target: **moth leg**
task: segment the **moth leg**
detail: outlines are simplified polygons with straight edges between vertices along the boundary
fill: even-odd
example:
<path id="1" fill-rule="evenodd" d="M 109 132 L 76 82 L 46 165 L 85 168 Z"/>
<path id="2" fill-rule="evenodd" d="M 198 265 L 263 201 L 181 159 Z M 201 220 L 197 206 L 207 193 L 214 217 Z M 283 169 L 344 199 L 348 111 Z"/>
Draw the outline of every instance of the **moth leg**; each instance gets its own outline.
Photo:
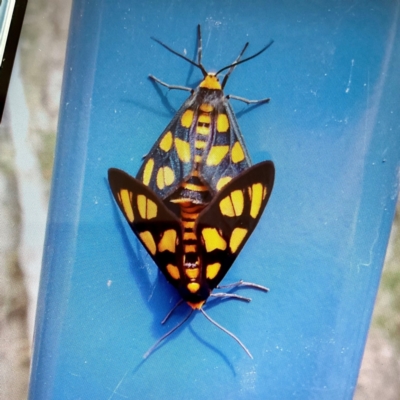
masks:
<path id="1" fill-rule="evenodd" d="M 178 307 L 183 303 L 183 299 L 180 299 L 173 307 L 168 313 L 165 317 L 161 322 L 161 324 L 164 324 L 169 318 Z"/>
<path id="2" fill-rule="evenodd" d="M 229 99 L 233 99 L 244 102 L 244 103 L 249 104 L 261 104 L 268 103 L 270 100 L 270 98 L 266 98 L 257 100 L 251 100 L 241 97 L 233 95 L 227 95 L 226 98 Z"/>
<path id="3" fill-rule="evenodd" d="M 245 345 L 241 342 L 239 338 L 225 328 L 223 327 L 214 320 L 201 308 L 200 309 L 201 313 L 213 324 L 227 334 L 233 338 L 243 349 L 248 355 L 252 360 L 253 358 L 253 356 L 252 355 Z"/>
<path id="4" fill-rule="evenodd" d="M 189 91 L 189 92 L 193 93 L 193 90 L 194 89 L 183 86 L 175 85 L 170 85 L 160 80 L 152 75 L 149 75 L 149 78 L 154 81 L 163 86 L 168 88 L 170 90 L 174 89 L 179 90 Z"/>
<path id="5" fill-rule="evenodd" d="M 156 342 L 143 356 L 144 360 L 145 359 L 159 346 L 159 344 L 174 332 L 187 321 L 192 314 L 193 310 L 191 310 L 187 316 L 179 323 L 173 328 L 165 334 L 159 339 Z"/>
<path id="6" fill-rule="evenodd" d="M 268 292 L 269 290 L 268 288 L 261 285 L 249 282 L 245 282 L 242 280 L 239 281 L 231 284 L 225 285 L 217 286 L 217 289 L 233 288 L 240 287 L 248 287 L 257 289 L 261 290 L 265 292 Z"/>
<path id="7" fill-rule="evenodd" d="M 248 302 L 252 301 L 251 300 L 251 298 L 246 297 L 235 294 L 229 293 L 213 293 L 209 296 L 211 297 L 228 298 L 232 298 Z"/>

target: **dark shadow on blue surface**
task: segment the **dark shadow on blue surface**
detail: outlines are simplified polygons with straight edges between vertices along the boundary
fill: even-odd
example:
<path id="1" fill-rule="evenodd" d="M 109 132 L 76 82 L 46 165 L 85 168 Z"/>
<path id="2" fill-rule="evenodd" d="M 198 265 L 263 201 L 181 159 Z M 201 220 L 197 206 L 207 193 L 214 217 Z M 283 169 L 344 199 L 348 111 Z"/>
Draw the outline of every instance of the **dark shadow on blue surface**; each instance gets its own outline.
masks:
<path id="1" fill-rule="evenodd" d="M 189 330 L 198 341 L 203 345 L 220 356 L 224 363 L 228 366 L 231 371 L 233 376 L 236 376 L 236 372 L 232 364 L 229 360 L 227 356 L 223 354 L 223 352 L 216 347 L 212 345 L 204 339 L 197 333 L 194 330 L 191 326 L 189 326 Z M 217 330 L 219 328 L 213 327 Z M 221 334 L 225 334 L 222 331 Z"/>
<path id="2" fill-rule="evenodd" d="M 167 345 L 172 338 L 176 339 L 176 336 L 179 336 L 182 331 L 184 330 L 186 325 L 188 325 L 190 331 L 197 340 L 203 345 L 207 347 L 219 355 L 231 371 L 233 376 L 236 377 L 236 372 L 232 364 L 224 354 L 214 346 L 209 343 L 204 339 L 199 336 L 193 329 L 190 325 L 190 321 L 199 313 L 192 313 L 189 317 L 188 321 L 181 327 L 169 337 L 168 337 L 156 347 L 146 359 L 142 359 L 139 363 L 124 375 L 118 383 L 112 394 L 108 399 L 111 400 L 117 398 L 126 398 L 125 394 L 118 394 L 118 389 L 123 386 L 124 379 L 125 380 L 129 374 L 130 378 L 136 375 L 140 370 L 144 364 L 148 361 L 150 357 L 154 357 L 155 353 L 165 345 Z M 183 307 L 186 313 L 188 307 Z"/>
<path id="3" fill-rule="evenodd" d="M 111 190 L 109 192 L 114 206 L 112 211 L 117 221 L 119 221 L 118 227 L 119 233 L 124 244 L 125 249 L 129 259 L 129 268 L 136 283 L 140 291 L 143 302 L 151 311 L 154 317 L 153 324 L 153 333 L 154 337 L 162 335 L 162 327 L 160 323 L 163 318 L 168 312 L 170 307 L 166 299 L 176 298 L 172 303 L 178 300 L 179 296 L 175 289 L 167 281 L 164 276 L 159 270 L 154 262 L 148 256 L 148 261 L 142 257 L 146 251 L 137 239 L 135 249 L 132 244 L 131 238 L 136 238 L 133 232 L 130 231 L 125 220 L 122 216 L 112 196 Z M 143 265 L 150 262 L 152 267 L 158 273 L 154 283 L 151 282 L 147 269 Z M 105 179 L 107 187 L 109 182 Z"/>
<path id="4" fill-rule="evenodd" d="M 265 103 L 249 105 L 242 103 L 243 104 L 243 108 L 242 110 L 235 113 L 237 118 L 239 119 L 242 116 L 250 112 L 259 107 L 268 107 L 268 103 L 265 104 Z M 236 100 L 235 99 L 235 103 L 241 103 L 240 101 Z M 231 104 L 234 104 L 232 103 L 234 102 L 230 101 Z"/>
<path id="5" fill-rule="evenodd" d="M 165 325 L 159 324 L 165 332 L 159 334 L 159 338 L 156 339 L 154 343 L 146 352 L 144 356 L 147 359 L 151 357 L 161 348 L 171 340 L 172 338 L 180 335 L 188 324 L 190 324 L 190 320 L 192 319 L 194 314 L 191 309 L 188 315 L 187 306 L 184 313 L 182 310 L 179 314 L 179 318 L 177 318 L 178 322 L 171 322 L 169 327 L 166 330 Z M 160 339 L 167 334 L 167 336 L 160 341 Z"/>
<path id="6" fill-rule="evenodd" d="M 178 109 L 173 106 L 172 105 L 169 100 L 168 95 L 169 94 L 171 90 L 178 90 L 176 89 L 172 89 L 162 88 L 161 85 L 153 80 L 151 80 L 151 82 L 157 93 L 161 101 L 161 102 L 166 109 L 170 111 L 171 115 L 171 118 L 178 110 L 180 106 L 179 105 Z M 191 87 L 193 86 L 188 86 Z"/>
<path id="7" fill-rule="evenodd" d="M 169 111 L 167 112 L 160 111 L 160 108 L 149 107 L 146 103 L 139 102 L 134 100 L 131 98 L 127 99 L 121 99 L 121 102 L 131 104 L 136 106 L 153 114 L 155 114 L 161 117 L 168 118 L 172 118 L 172 117 L 177 111 L 177 109 L 173 107 L 169 101 L 167 99 L 165 106 L 165 108 Z M 164 96 L 162 93 L 160 96 Z"/>
<path id="8" fill-rule="evenodd" d="M 189 67 L 189 68 L 186 80 L 185 85 L 189 87 L 194 87 L 192 83 L 190 83 L 190 81 L 195 70 L 198 71 L 198 69 L 192 64 L 188 63 Z M 197 63 L 198 47 L 198 38 L 196 33 L 194 36 L 194 40 L 195 42 L 193 48 L 194 48 L 193 57 L 189 58 L 196 63 Z M 157 42 L 159 39 L 163 44 L 164 42 L 162 39 L 156 38 L 157 39 L 151 38 Z M 171 51 L 170 55 L 174 57 L 178 57 L 178 56 L 174 54 Z M 171 46 L 167 43 L 164 44 L 172 48 L 174 48 Z M 180 53 L 180 51 L 173 49 L 179 53 Z M 164 51 L 168 51 L 167 49 L 163 49 Z M 187 55 L 183 54 L 182 55 L 186 57 L 186 56 Z"/>

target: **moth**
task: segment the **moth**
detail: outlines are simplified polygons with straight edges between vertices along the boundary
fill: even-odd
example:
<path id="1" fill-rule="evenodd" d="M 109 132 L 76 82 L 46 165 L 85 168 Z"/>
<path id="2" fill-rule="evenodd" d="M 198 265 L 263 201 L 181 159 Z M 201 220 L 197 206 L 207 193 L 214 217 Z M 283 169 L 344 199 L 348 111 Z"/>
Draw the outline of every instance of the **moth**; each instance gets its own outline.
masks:
<path id="1" fill-rule="evenodd" d="M 229 181 L 251 166 L 252 164 L 229 99 L 236 99 L 249 104 L 261 104 L 269 102 L 269 98 L 258 100 L 250 100 L 232 95 L 225 95 L 223 91 L 229 77 L 237 65 L 253 59 L 272 46 L 273 40 L 252 56 L 241 59 L 249 43 L 247 42 L 235 61 L 231 64 L 214 73 L 208 72 L 202 64 L 202 42 L 200 25 L 198 25 L 197 63 L 177 52 L 158 40 L 153 38 L 157 42 L 170 51 L 200 69 L 204 77 L 196 89 L 167 84 L 151 75 L 152 80 L 170 89 L 186 90 L 191 93 L 155 143 L 146 157 L 136 177 L 150 188 L 162 199 L 168 199 L 170 204 L 183 197 L 190 199 L 193 203 L 202 204 L 207 204 L 218 191 Z M 220 84 L 218 75 L 228 70 Z"/>
<path id="2" fill-rule="evenodd" d="M 275 173 L 272 161 L 265 161 L 253 166 L 251 162 L 232 108 L 228 99 L 237 99 L 249 104 L 267 103 L 270 99 L 252 100 L 224 94 L 223 90 L 230 75 L 236 66 L 261 54 L 271 45 L 272 41 L 252 56 L 242 59 L 248 42 L 234 62 L 215 73 L 208 73 L 202 64 L 202 48 L 201 29 L 198 25 L 197 63 L 155 39 L 162 46 L 200 69 L 204 78 L 196 89 L 169 85 L 150 75 L 152 80 L 170 89 L 187 90 L 191 93 L 149 152 L 135 178 L 120 170 L 112 168 L 108 174 L 109 184 L 114 197 L 130 227 L 166 278 L 178 291 L 182 299 L 176 306 L 185 301 L 192 309 L 185 319 L 159 339 L 145 355 L 146 357 L 168 336 L 181 326 L 190 316 L 193 310 L 199 310 L 210 321 L 237 341 L 251 358 L 250 352 L 236 336 L 221 326 L 205 313 L 203 307 L 209 297 L 232 298 L 247 301 L 251 299 L 233 293 L 213 292 L 217 289 L 245 286 L 267 291 L 264 286 L 241 281 L 225 286 L 218 286 L 230 268 L 259 221 L 271 194 Z M 228 70 L 220 83 L 217 75 Z M 174 307 L 163 322 L 168 318 L 176 307 Z"/>

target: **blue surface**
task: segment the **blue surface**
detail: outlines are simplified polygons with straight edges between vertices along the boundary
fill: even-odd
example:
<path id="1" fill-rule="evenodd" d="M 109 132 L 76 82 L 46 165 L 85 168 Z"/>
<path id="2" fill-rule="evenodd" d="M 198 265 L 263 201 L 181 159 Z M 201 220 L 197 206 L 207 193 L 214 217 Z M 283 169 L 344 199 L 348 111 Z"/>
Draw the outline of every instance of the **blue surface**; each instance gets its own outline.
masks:
<path id="1" fill-rule="evenodd" d="M 52 192 L 36 332 L 30 399 L 228 399 L 350 399 L 353 393 L 379 279 L 396 202 L 400 153 L 399 1 L 330 2 L 266 1 L 76 1 L 73 7 Z M 135 175 L 143 158 L 188 94 L 156 88 L 147 78 L 150 73 L 171 84 L 196 85 L 201 77 L 200 72 L 149 39 L 152 35 L 191 57 L 195 55 L 197 23 L 202 24 L 205 68 L 217 70 L 233 61 L 246 41 L 250 41 L 249 55 L 273 38 L 276 42 L 265 54 L 235 69 L 225 92 L 250 98 L 271 97 L 271 103 L 250 110 L 240 102 L 233 102 L 249 152 L 255 162 L 272 158 L 276 167 L 275 187 L 269 204 L 258 226 L 223 282 L 228 283 L 242 279 L 266 285 L 272 290 L 268 294 L 242 289 L 239 293 L 253 297 L 250 304 L 232 301 L 207 308 L 211 316 L 241 339 L 254 355 L 254 361 L 232 340 L 198 313 L 143 363 L 142 356 L 157 339 L 180 320 L 187 311 L 183 306 L 163 328 L 159 323 L 178 298 L 129 229 L 112 198 L 106 179 L 107 168 L 116 167 Z"/>

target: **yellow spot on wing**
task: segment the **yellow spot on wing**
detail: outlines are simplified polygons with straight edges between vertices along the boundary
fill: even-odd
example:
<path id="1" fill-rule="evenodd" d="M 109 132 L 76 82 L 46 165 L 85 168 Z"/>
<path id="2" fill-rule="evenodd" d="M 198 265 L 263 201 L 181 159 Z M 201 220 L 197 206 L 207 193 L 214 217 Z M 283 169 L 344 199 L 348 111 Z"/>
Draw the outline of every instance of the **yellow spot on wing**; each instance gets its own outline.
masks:
<path id="1" fill-rule="evenodd" d="M 217 183 L 216 187 L 218 191 L 222 189 L 226 184 L 232 180 L 233 179 L 229 176 L 225 176 L 225 177 L 220 178 L 218 182 Z"/>
<path id="2" fill-rule="evenodd" d="M 200 284 L 195 282 L 192 282 L 188 284 L 187 285 L 188 290 L 192 293 L 196 293 L 199 289 L 200 288 Z"/>
<path id="3" fill-rule="evenodd" d="M 219 114 L 217 118 L 217 131 L 220 133 L 224 133 L 228 131 L 229 127 L 229 122 L 228 118 L 226 114 Z"/>
<path id="4" fill-rule="evenodd" d="M 229 195 L 220 201 L 219 206 L 220 210 L 223 216 L 224 215 L 230 217 L 234 217 L 235 215 L 235 213 L 232 201 Z"/>
<path id="5" fill-rule="evenodd" d="M 207 158 L 206 163 L 209 166 L 215 166 L 219 164 L 223 159 L 225 157 L 229 150 L 229 146 L 225 145 L 223 146 L 213 146 L 210 151 Z"/>
<path id="6" fill-rule="evenodd" d="M 244 198 L 242 190 L 235 190 L 228 196 L 222 199 L 219 204 L 219 207 L 222 214 L 229 217 L 239 216 L 242 214 L 244 207 Z"/>
<path id="7" fill-rule="evenodd" d="M 226 249 L 227 245 L 226 241 L 225 240 L 221 235 L 216 228 L 205 228 L 203 229 L 202 230 L 202 236 L 205 243 L 205 247 L 207 252 L 210 252 L 217 249 L 224 250 Z"/>
<path id="8" fill-rule="evenodd" d="M 166 268 L 170 276 L 174 279 L 178 280 L 180 277 L 180 275 L 178 267 L 174 265 L 170 264 L 168 264 Z"/>
<path id="9" fill-rule="evenodd" d="M 164 177 L 163 168 L 164 167 L 160 167 L 157 173 L 156 183 L 157 181 L 157 186 L 161 191 L 165 186 Z"/>
<path id="10" fill-rule="evenodd" d="M 139 234 L 139 235 L 145 246 L 149 252 L 153 255 L 157 254 L 156 253 L 156 245 L 153 237 L 150 231 L 145 231 L 140 233 Z"/>
<path id="11" fill-rule="evenodd" d="M 206 270 L 206 275 L 207 279 L 214 279 L 217 275 L 220 270 L 221 266 L 221 263 L 217 262 L 212 264 L 207 265 Z"/>
<path id="12" fill-rule="evenodd" d="M 231 158 L 234 163 L 237 163 L 242 161 L 245 157 L 244 151 L 243 151 L 242 147 L 239 142 L 236 142 L 233 147 L 231 153 Z"/>
<path id="13" fill-rule="evenodd" d="M 202 104 L 201 104 L 199 108 L 200 108 L 200 110 L 204 112 L 208 112 L 208 113 L 213 111 L 214 107 L 210 104 L 204 103 Z"/>
<path id="14" fill-rule="evenodd" d="M 191 157 L 190 145 L 189 143 L 178 138 L 175 138 L 175 145 L 178 155 L 179 159 L 183 162 L 189 162 Z"/>
<path id="15" fill-rule="evenodd" d="M 171 148 L 173 141 L 173 139 L 171 131 L 168 131 L 161 140 L 159 146 L 160 148 L 166 152 L 168 152 Z"/>
<path id="16" fill-rule="evenodd" d="M 188 268 L 185 270 L 185 274 L 191 279 L 196 279 L 198 277 L 199 273 L 199 268 Z"/>
<path id="17" fill-rule="evenodd" d="M 159 252 L 168 251 L 172 252 L 170 253 L 175 253 L 176 247 L 176 242 L 177 234 L 175 230 L 173 229 L 169 229 L 165 231 L 164 232 L 159 243 L 158 244 L 158 248 Z"/>
<path id="18" fill-rule="evenodd" d="M 231 197 L 234 209 L 235 214 L 236 216 L 240 216 L 242 214 L 244 206 L 244 199 L 243 192 L 240 190 L 236 190 L 231 193 Z"/>
<path id="19" fill-rule="evenodd" d="M 144 219 L 148 219 L 148 220 L 156 217 L 157 215 L 157 205 L 153 201 L 149 199 L 144 195 L 141 194 L 137 196 L 137 204 L 140 216 Z"/>
<path id="20" fill-rule="evenodd" d="M 233 230 L 229 243 L 229 247 L 230 247 L 232 253 L 235 253 L 245 237 L 246 237 L 248 230 L 243 228 L 238 227 Z"/>
<path id="21" fill-rule="evenodd" d="M 193 110 L 188 109 L 182 114 L 181 121 L 181 125 L 186 128 L 189 128 L 191 125 L 193 121 L 193 117 L 194 113 Z"/>
<path id="22" fill-rule="evenodd" d="M 156 218 L 157 214 L 157 205 L 152 200 L 148 199 L 147 200 L 147 219 L 151 219 Z"/>
<path id="23" fill-rule="evenodd" d="M 251 203 L 250 214 L 252 218 L 256 218 L 257 217 L 261 207 L 263 198 L 263 186 L 261 183 L 257 183 L 252 185 L 252 192 Z"/>
<path id="24" fill-rule="evenodd" d="M 120 196 L 121 203 L 126 217 L 131 224 L 134 220 L 134 215 L 130 198 L 130 192 L 126 189 L 122 189 L 119 194 Z"/>
<path id="25" fill-rule="evenodd" d="M 146 198 L 145 196 L 140 194 L 140 195 L 137 196 L 137 204 L 139 212 L 140 215 L 142 219 L 147 219 L 147 203 Z"/>
<path id="26" fill-rule="evenodd" d="M 164 166 L 164 178 L 166 186 L 167 186 L 171 185 L 174 181 L 175 177 L 173 170 L 170 167 L 166 166 L 165 168 Z"/>
<path id="27" fill-rule="evenodd" d="M 170 167 L 166 166 L 164 167 L 160 167 L 157 173 L 157 179 L 156 177 L 157 186 L 161 191 L 165 186 L 169 186 L 170 185 L 174 182 L 175 178 L 174 172 L 173 171 Z"/>
<path id="28" fill-rule="evenodd" d="M 150 158 L 152 159 L 149 159 L 145 166 L 143 176 L 143 182 L 146 186 L 149 184 L 153 170 L 154 166 L 154 159 Z"/>

